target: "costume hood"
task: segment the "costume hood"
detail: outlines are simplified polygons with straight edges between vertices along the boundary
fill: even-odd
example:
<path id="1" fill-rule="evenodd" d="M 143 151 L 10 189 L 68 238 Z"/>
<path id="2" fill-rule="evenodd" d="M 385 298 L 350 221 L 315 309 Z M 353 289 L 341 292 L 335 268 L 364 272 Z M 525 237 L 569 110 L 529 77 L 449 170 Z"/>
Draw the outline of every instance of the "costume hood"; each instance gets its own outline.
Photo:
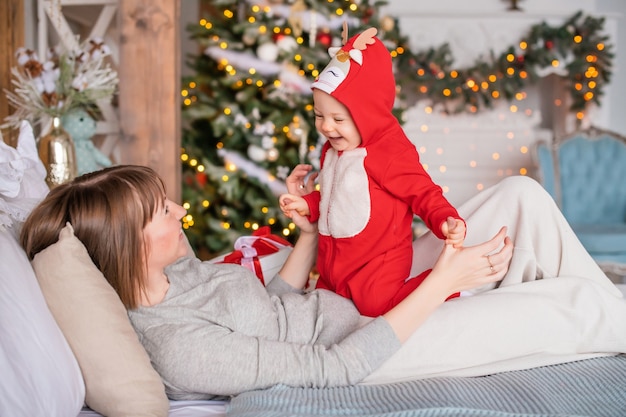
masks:
<path id="1" fill-rule="evenodd" d="M 347 107 L 361 135 L 362 141 L 361 146 L 367 146 L 382 138 L 393 129 L 401 128 L 392 111 L 396 95 L 396 88 L 390 53 L 380 40 L 376 37 L 377 29 L 371 28 L 349 39 L 341 48 L 335 47 L 329 49 L 331 60 L 310 87 L 319 89 L 331 95 Z"/>

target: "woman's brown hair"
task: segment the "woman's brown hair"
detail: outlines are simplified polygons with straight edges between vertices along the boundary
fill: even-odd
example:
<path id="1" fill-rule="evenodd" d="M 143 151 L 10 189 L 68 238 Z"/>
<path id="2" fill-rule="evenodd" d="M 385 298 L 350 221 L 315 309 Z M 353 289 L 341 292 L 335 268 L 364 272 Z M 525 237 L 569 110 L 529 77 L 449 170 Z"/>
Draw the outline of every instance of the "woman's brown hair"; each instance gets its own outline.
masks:
<path id="1" fill-rule="evenodd" d="M 59 233 L 68 222 L 72 225 L 75 235 L 85 246 L 92 260 L 118 294 L 126 309 L 133 309 L 138 306 L 140 294 L 145 290 L 146 260 L 146 247 L 143 236 L 143 229 L 151 220 L 156 210 L 162 206 L 165 196 L 164 184 L 155 171 L 148 167 L 131 165 L 120 165 L 81 175 L 69 183 L 55 187 L 31 213 L 22 227 L 20 241 L 30 260 L 42 250 L 58 241 Z"/>

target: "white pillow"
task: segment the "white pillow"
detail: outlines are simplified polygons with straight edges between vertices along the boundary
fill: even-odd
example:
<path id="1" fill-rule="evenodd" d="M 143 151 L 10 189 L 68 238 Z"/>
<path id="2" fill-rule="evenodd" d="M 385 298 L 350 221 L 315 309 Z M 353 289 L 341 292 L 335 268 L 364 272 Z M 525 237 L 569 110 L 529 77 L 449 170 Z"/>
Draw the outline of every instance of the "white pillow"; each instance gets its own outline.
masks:
<path id="1" fill-rule="evenodd" d="M 46 170 L 37 153 L 36 144 L 32 129 L 28 122 L 23 121 L 21 125 L 17 148 L 13 148 L 0 140 L 0 229 L 7 228 L 17 237 L 21 225 L 32 209 L 50 191 L 45 181 Z"/>
<path id="2" fill-rule="evenodd" d="M 9 231 L 0 230 L 0 366 L 2 373 L 0 380 L 0 416 L 57 417 L 77 416 L 83 406 L 85 394 L 85 387 L 77 361 L 47 306 L 31 266 L 24 252 Z"/>

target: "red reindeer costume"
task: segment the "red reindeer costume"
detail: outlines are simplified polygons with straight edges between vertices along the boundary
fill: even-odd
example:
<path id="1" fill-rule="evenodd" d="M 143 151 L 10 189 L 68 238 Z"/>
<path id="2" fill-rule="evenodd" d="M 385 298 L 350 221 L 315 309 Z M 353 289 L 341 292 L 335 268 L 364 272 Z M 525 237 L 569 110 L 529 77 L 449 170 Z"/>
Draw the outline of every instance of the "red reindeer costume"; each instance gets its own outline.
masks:
<path id="1" fill-rule="evenodd" d="M 390 54 L 380 40 L 375 37 L 376 29 L 371 28 L 347 41 L 342 48 L 330 48 L 332 60 L 311 86 L 329 94 L 348 108 L 361 136 L 361 145 L 353 150 L 338 152 L 327 143 L 323 146 L 319 179 L 321 192 L 314 192 L 304 197 L 309 205 L 311 221 L 319 221 L 319 244 L 317 266 L 320 275 L 316 288 L 328 289 L 352 300 L 363 315 L 376 316 L 384 313 L 397 304 L 419 285 L 431 270 L 425 271 L 416 277 L 408 280 L 412 261 L 413 215 L 418 215 L 435 235 L 443 239 L 441 225 L 449 216 L 460 219 L 456 210 L 443 196 L 441 188 L 435 184 L 421 165 L 415 146 L 410 142 L 392 112 L 396 91 Z"/>

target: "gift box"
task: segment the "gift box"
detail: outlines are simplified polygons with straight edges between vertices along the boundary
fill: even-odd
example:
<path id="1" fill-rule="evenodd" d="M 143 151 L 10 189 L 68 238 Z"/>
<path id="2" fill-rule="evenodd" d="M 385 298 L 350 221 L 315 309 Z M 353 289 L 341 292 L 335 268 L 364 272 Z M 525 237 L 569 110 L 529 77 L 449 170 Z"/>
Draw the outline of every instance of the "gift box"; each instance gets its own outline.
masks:
<path id="1" fill-rule="evenodd" d="M 265 285 L 278 273 L 292 249 L 292 244 L 280 237 L 271 234 L 269 227 L 265 226 L 260 228 L 251 235 L 239 237 L 235 242 L 234 247 L 234 251 L 214 261 L 220 263 L 230 263 L 239 264 L 254 272 L 261 282 Z"/>

